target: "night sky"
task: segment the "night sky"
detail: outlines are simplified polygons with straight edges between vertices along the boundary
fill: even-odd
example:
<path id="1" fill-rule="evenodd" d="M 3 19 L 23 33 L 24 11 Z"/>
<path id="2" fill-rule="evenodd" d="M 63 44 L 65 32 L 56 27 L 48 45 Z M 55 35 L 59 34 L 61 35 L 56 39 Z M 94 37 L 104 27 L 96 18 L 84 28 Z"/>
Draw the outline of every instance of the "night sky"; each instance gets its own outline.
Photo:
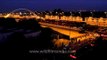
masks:
<path id="1" fill-rule="evenodd" d="M 28 9 L 41 11 L 48 10 L 54 10 L 56 8 L 60 8 L 64 10 L 102 10 L 100 11 L 105 10 L 107 10 L 107 0 L 0 0 L 0 12 L 11 11 L 18 8 L 27 8 Z"/>

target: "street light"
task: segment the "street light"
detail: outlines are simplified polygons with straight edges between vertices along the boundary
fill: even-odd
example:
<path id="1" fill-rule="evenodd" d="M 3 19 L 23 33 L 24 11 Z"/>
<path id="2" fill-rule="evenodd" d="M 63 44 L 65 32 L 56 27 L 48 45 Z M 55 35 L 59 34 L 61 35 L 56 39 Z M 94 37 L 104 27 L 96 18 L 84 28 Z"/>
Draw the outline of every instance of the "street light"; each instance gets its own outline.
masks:
<path id="1" fill-rule="evenodd" d="M 104 12 L 106 16 L 107 19 L 107 12 Z M 104 26 L 106 26 L 105 24 Z"/>
<path id="2" fill-rule="evenodd" d="M 54 12 L 57 14 L 58 14 L 58 12 Z"/>
<path id="3" fill-rule="evenodd" d="M 90 12 L 92 16 L 93 18 L 93 12 Z"/>
<path id="4" fill-rule="evenodd" d="M 72 17 L 72 12 L 70 12 L 70 13 Z"/>
<path id="5" fill-rule="evenodd" d="M 71 39 L 71 31 L 70 29 L 69 36 L 70 41 Z M 72 12 L 70 12 L 70 13 L 72 17 Z M 71 29 L 71 26 L 70 27 Z"/>
<path id="6" fill-rule="evenodd" d="M 80 16 L 81 18 L 81 12 L 79 12 Z"/>
<path id="7" fill-rule="evenodd" d="M 19 15 L 22 15 L 22 12 L 19 12 Z"/>
<path id="8" fill-rule="evenodd" d="M 51 14 L 52 14 L 51 10 L 50 13 Z"/>
<path id="9" fill-rule="evenodd" d="M 103 12 L 106 14 L 106 19 L 107 17 L 107 12 Z"/>

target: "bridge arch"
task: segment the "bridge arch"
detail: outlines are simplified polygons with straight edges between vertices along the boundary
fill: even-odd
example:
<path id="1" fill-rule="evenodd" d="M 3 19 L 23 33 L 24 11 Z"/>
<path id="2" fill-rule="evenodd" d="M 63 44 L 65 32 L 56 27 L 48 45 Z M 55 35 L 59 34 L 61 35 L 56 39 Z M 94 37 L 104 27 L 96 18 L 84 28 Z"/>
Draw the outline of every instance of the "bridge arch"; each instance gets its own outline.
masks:
<path id="1" fill-rule="evenodd" d="M 5 16 L 3 17 L 7 18 L 13 13 L 18 11 L 23 10 L 27 11 L 31 13 L 35 16 L 37 16 L 34 12 L 28 9 L 24 8 L 20 8 L 16 9 L 11 12 Z"/>

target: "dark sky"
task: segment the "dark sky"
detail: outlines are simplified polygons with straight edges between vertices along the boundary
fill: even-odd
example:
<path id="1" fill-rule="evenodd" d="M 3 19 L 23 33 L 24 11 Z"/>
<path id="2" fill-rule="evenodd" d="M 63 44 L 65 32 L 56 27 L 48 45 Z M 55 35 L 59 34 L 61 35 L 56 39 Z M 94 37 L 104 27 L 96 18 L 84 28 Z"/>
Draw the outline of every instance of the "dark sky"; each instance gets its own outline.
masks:
<path id="1" fill-rule="evenodd" d="M 93 9 L 98 10 L 107 10 L 107 0 L 0 0 L 0 12 L 5 11 L 11 11 L 18 8 L 28 8 L 28 9 L 41 11 L 46 10 L 52 10 L 56 8 L 60 8 L 64 10 L 95 10 Z"/>

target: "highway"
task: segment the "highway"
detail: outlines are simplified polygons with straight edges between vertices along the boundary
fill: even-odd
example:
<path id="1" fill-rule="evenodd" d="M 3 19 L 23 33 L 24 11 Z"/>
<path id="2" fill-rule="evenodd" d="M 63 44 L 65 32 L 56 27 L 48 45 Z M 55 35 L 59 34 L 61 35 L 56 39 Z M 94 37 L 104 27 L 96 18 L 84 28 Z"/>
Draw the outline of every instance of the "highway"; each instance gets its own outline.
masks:
<path id="1" fill-rule="evenodd" d="M 76 40 L 77 40 L 80 41 L 78 40 L 83 41 L 89 39 L 94 39 L 99 36 L 98 34 L 93 32 L 81 33 L 78 32 L 78 29 L 74 30 L 67 27 L 53 24 L 46 23 L 42 23 L 38 22 L 40 23 L 42 27 L 48 27 L 52 29 L 53 29 L 53 30 L 65 35 L 70 36 L 70 38 L 76 38 Z"/>
<path id="2" fill-rule="evenodd" d="M 65 35 L 70 36 L 70 38 L 74 38 L 79 37 L 84 35 L 86 34 L 82 34 L 75 30 L 69 29 L 68 27 L 60 26 L 57 25 L 44 23 L 40 23 L 42 27 L 48 27 L 52 29 L 53 29 L 53 30 Z"/>

